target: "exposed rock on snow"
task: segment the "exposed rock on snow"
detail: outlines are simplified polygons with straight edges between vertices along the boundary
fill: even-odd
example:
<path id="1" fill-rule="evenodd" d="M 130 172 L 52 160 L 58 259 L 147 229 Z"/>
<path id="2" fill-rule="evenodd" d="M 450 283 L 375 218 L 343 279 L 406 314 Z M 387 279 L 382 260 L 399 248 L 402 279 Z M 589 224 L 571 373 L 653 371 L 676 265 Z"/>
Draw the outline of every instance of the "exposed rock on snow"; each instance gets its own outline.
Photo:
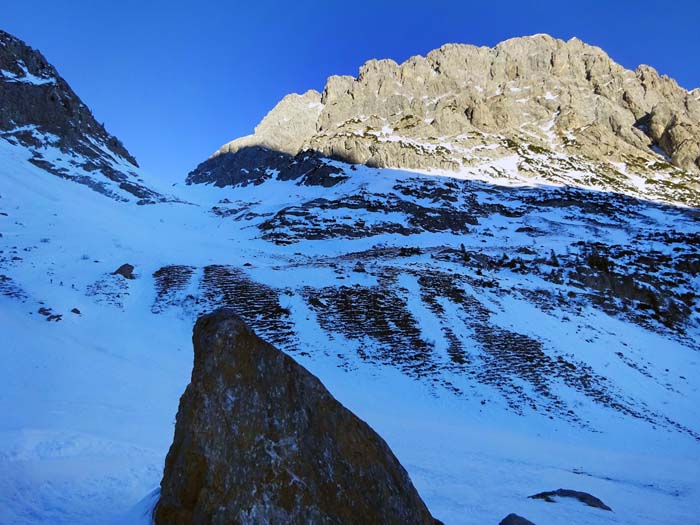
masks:
<path id="1" fill-rule="evenodd" d="M 103 125 L 97 122 L 91 112 L 43 55 L 12 35 L 0 30 L 0 132 L 0 138 L 29 148 L 33 154 L 30 162 L 59 177 L 76 181 L 117 200 L 130 200 L 136 198 L 142 204 L 163 200 L 162 196 L 145 185 L 138 175 L 138 163 L 118 139 L 106 131 Z"/>
<path id="2" fill-rule="evenodd" d="M 483 388 L 494 389 L 514 413 L 525 414 L 531 409 L 582 427 L 596 426 L 576 399 L 580 398 L 634 419 L 700 438 L 694 425 L 628 389 L 623 381 L 595 365 L 590 356 L 608 352 L 612 362 L 651 381 L 646 354 L 631 353 L 626 335 L 617 343 L 599 343 L 598 321 L 585 320 L 589 309 L 659 334 L 680 346 L 698 350 L 697 256 L 697 210 L 650 203 L 615 194 L 564 188 L 511 188 L 477 182 L 358 167 L 348 181 L 327 190 L 271 181 L 233 191 L 241 200 L 217 203 L 215 215 L 225 225 L 258 236 L 274 254 L 274 273 L 260 268 L 261 259 L 242 258 L 238 265 L 165 265 L 153 273 L 156 294 L 150 311 L 192 318 L 219 307 L 231 307 L 266 340 L 298 357 L 307 356 L 309 336 L 303 321 L 314 318 L 323 339 L 346 341 L 333 349 L 340 366 L 351 371 L 357 361 L 395 368 L 409 376 L 468 399 Z M 504 324 L 499 313 L 531 308 L 543 316 L 528 326 Z M 283 203 L 269 206 L 264 197 L 272 193 L 294 191 Z M 553 340 L 560 330 L 581 333 L 564 345 Z M 554 315 L 564 328 L 533 328 Z M 295 251 L 286 263 L 278 256 L 286 244 Z"/>
<path id="3" fill-rule="evenodd" d="M 235 154 L 215 155 L 202 164 L 188 176 L 187 183 L 206 183 L 213 182 L 216 186 L 259 184 L 274 177 L 280 180 L 299 180 L 299 184 L 332 187 L 348 178 L 339 167 L 333 165 L 316 153 L 310 152 L 303 152 L 294 156 L 258 145 L 241 147 L 235 150 Z"/>
<path id="4" fill-rule="evenodd" d="M 123 264 L 117 269 L 113 273 L 113 275 L 120 275 L 126 279 L 133 280 L 135 277 L 133 273 L 134 270 L 134 266 L 128 263 Z"/>
<path id="5" fill-rule="evenodd" d="M 600 499 L 585 492 L 577 491 L 569 489 L 559 489 L 554 491 L 542 492 L 528 497 L 532 499 L 540 499 L 552 503 L 557 501 L 553 498 L 559 497 L 574 498 L 588 506 L 608 511 L 612 511 L 612 509 L 600 500 Z"/>
<path id="6" fill-rule="evenodd" d="M 435 523 L 404 470 L 383 440 L 367 425 L 336 401 L 316 378 L 289 357 L 257 337 L 232 310 L 222 309 L 198 319 L 193 336 L 195 355 L 192 379 L 180 402 L 173 444 L 167 457 L 161 489 L 161 498 L 155 510 L 155 523 L 351 523 L 360 517 L 367 523 Z"/>

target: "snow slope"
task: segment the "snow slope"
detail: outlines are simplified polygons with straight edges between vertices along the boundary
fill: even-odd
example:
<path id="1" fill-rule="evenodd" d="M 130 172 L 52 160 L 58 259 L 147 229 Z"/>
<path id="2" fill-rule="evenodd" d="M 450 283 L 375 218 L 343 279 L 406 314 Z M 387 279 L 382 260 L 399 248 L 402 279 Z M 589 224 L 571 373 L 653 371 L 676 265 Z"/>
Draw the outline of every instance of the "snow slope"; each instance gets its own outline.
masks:
<path id="1" fill-rule="evenodd" d="M 700 281 L 687 256 L 697 255 L 698 216 L 695 212 L 593 192 L 567 195 L 595 208 L 563 206 L 560 189 L 544 186 L 506 187 L 487 180 L 462 187 L 444 176 L 356 167 L 348 180 L 329 189 L 273 179 L 243 188 L 169 188 L 181 201 L 142 206 L 113 200 L 70 181 L 54 177 L 27 161 L 29 152 L 0 138 L 0 326 L 2 333 L 0 380 L 0 523 L 147 523 L 171 438 L 178 400 L 188 381 L 192 363 L 191 326 L 198 313 L 223 303 L 235 306 L 261 335 L 273 340 L 327 384 L 330 391 L 385 438 L 407 470 L 434 515 L 446 523 L 496 523 L 513 511 L 537 523 L 693 523 L 700 503 L 700 357 L 697 295 Z M 562 274 L 545 262 L 553 249 L 565 269 L 573 269 L 579 242 L 636 248 L 641 253 L 606 252 L 620 268 L 642 269 L 641 254 L 661 265 L 646 272 L 648 284 L 671 298 L 686 292 L 695 298 L 686 316 L 652 315 L 630 300 L 598 290 L 597 273 Z M 551 505 L 526 496 L 561 487 L 591 492 L 615 510 L 610 513 L 567 500 Z M 126 261 L 137 266 L 133 282 L 110 273 Z M 689 268 L 682 276 L 664 278 L 677 262 Z M 496 265 L 504 253 L 514 265 Z M 463 216 L 458 224 L 443 221 Z M 677 241 L 662 238 L 671 231 Z"/>

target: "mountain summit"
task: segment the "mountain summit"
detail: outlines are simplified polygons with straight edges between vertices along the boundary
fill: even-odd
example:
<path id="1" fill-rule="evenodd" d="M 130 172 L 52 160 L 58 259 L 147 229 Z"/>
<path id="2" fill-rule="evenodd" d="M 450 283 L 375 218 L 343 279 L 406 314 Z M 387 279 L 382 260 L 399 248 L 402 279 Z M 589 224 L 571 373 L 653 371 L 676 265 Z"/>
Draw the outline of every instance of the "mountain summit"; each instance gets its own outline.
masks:
<path id="1" fill-rule="evenodd" d="M 234 140 L 220 148 L 213 157 L 199 166 L 188 176 L 189 183 L 212 182 L 220 185 L 241 183 L 240 172 L 251 172 L 250 151 L 253 147 L 285 154 L 270 166 L 284 175 L 295 163 L 288 158 L 312 151 L 322 156 L 357 164 L 417 170 L 442 170 L 474 179 L 487 172 L 491 177 L 568 185 L 626 193 L 662 201 L 697 205 L 700 201 L 697 175 L 700 171 L 700 90 L 687 91 L 647 65 L 629 71 L 612 60 L 604 51 L 574 38 L 566 42 L 544 35 L 509 39 L 492 48 L 450 44 L 400 64 L 390 60 L 370 60 L 360 68 L 358 76 L 330 76 L 322 93 L 309 91 L 302 95 L 287 95 L 257 126 L 253 135 Z"/>

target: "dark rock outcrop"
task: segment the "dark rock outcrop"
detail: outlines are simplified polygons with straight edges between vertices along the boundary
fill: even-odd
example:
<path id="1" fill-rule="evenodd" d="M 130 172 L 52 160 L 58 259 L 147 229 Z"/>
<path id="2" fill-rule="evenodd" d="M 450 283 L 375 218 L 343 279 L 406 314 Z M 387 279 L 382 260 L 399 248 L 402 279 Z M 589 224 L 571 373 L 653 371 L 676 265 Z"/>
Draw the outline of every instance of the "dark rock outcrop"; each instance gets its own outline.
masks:
<path id="1" fill-rule="evenodd" d="M 138 163 L 117 138 L 109 133 L 94 117 L 89 109 L 41 53 L 10 34 L 0 30 L 0 137 L 14 144 L 20 144 L 34 153 L 30 162 L 54 175 L 80 183 L 117 200 L 128 200 L 136 196 L 142 204 L 163 200 L 163 196 L 144 185 L 137 172 Z M 50 155 L 45 156 L 47 147 L 53 147 L 68 155 L 64 162 L 56 164 Z"/>
<path id="2" fill-rule="evenodd" d="M 584 492 L 567 489 L 559 489 L 555 491 L 542 492 L 528 497 L 531 499 L 541 499 L 547 502 L 555 502 L 554 497 L 564 497 L 577 499 L 588 506 L 608 511 L 612 511 L 612 509 L 596 497 Z"/>
<path id="3" fill-rule="evenodd" d="M 306 151 L 293 155 L 259 146 L 250 146 L 213 156 L 196 167 L 187 177 L 187 184 L 210 183 L 220 187 L 231 186 L 245 186 L 251 184 L 260 184 L 271 178 L 282 180 L 296 180 L 298 185 L 331 187 L 348 179 L 343 170 L 314 152 Z"/>
<path id="4" fill-rule="evenodd" d="M 534 523 L 525 518 L 514 513 L 511 513 L 502 520 L 498 525 L 535 525 Z"/>
<path id="5" fill-rule="evenodd" d="M 133 273 L 134 270 L 134 266 L 128 263 L 123 264 L 117 269 L 113 273 L 113 275 L 120 275 L 126 279 L 133 280 L 135 277 Z"/>
<path id="6" fill-rule="evenodd" d="M 231 310 L 221 309 L 199 318 L 194 329 L 194 366 L 191 381 L 180 401 L 174 440 L 166 460 L 160 499 L 153 514 L 157 524 L 204 523 L 435 523 L 404 470 L 387 445 L 371 428 L 336 401 L 315 377 L 289 357 L 263 341 Z"/>

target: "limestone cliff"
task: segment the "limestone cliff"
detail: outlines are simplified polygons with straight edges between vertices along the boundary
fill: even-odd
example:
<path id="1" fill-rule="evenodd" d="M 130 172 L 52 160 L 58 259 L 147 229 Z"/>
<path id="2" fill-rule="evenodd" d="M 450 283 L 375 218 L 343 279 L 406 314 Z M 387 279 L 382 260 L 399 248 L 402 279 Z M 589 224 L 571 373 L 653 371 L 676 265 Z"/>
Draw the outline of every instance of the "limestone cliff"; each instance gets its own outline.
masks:
<path id="1" fill-rule="evenodd" d="M 511 168 L 517 177 L 603 189 L 689 204 L 698 202 L 698 174 L 700 170 L 700 90 L 688 91 L 646 65 L 631 71 L 614 62 L 604 51 L 574 38 L 567 42 L 543 35 L 506 40 L 492 48 L 450 44 L 400 64 L 390 60 L 370 60 L 361 67 L 358 76 L 330 76 L 323 91 L 285 97 L 256 128 L 254 135 L 226 144 L 214 156 L 234 155 L 243 146 L 256 146 L 293 156 L 308 149 L 325 157 L 372 166 L 459 172 L 467 176 L 483 171 L 504 172 Z M 188 182 L 217 182 L 214 175 L 203 175 L 201 166 L 191 173 Z M 288 159 L 271 167 L 282 172 L 291 164 Z"/>

